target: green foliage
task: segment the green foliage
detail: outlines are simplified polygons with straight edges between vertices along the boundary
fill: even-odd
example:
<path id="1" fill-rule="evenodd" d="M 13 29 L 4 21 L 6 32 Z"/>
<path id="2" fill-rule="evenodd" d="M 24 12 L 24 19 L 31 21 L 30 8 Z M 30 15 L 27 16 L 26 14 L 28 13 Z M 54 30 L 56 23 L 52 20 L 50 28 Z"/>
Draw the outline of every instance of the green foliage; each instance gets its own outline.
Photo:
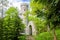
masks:
<path id="1" fill-rule="evenodd" d="M 3 23 L 3 18 L 0 18 L 0 40 L 2 38 L 3 28 L 3 24 L 2 21 Z"/>
<path id="2" fill-rule="evenodd" d="M 14 39 L 18 40 L 18 36 L 19 37 L 21 31 L 24 30 L 25 27 L 24 24 L 23 24 L 21 19 L 19 18 L 17 9 L 13 7 L 11 7 L 6 11 L 6 15 L 3 20 L 3 26 L 2 27 L 4 28 L 0 28 L 3 30 L 1 34 L 2 36 L 1 35 L 2 38 L 0 40 L 16 40 Z"/>
<path id="3" fill-rule="evenodd" d="M 45 19 L 36 17 L 36 15 L 30 15 L 32 16 L 28 16 L 28 20 L 31 21 L 33 21 L 36 27 L 35 28 L 37 29 L 38 33 L 42 32 L 47 31 L 46 24 L 46 20 Z"/>
<path id="4" fill-rule="evenodd" d="M 47 30 L 46 26 L 48 26 L 46 24 L 47 20 L 45 18 L 45 12 L 44 14 L 45 10 L 44 8 L 46 7 L 46 3 L 44 3 L 48 1 L 44 0 L 31 0 L 31 1 L 30 5 L 32 9 L 31 14 L 35 14 L 29 17 L 31 18 L 29 19 L 33 20 L 39 33 L 41 32 L 45 32 Z M 33 17 L 34 15 L 34 19 Z M 42 4 L 42 2 L 43 2 L 43 3 Z"/>
<path id="5" fill-rule="evenodd" d="M 41 33 L 34 38 L 37 40 L 53 40 L 53 36 L 52 32 L 48 33 L 50 32 L 44 32 L 42 33 Z M 60 40 L 60 30 L 56 30 L 56 32 L 57 40 Z"/>
<path id="6" fill-rule="evenodd" d="M 30 5 L 32 9 L 32 11 L 31 11 L 34 14 L 35 13 L 37 15 L 37 17 L 44 19 L 44 20 L 46 20 L 46 23 L 45 24 L 43 23 L 44 21 L 43 20 L 41 24 L 43 23 L 43 25 L 47 26 L 45 24 L 49 25 L 47 27 L 49 32 L 50 31 L 50 28 L 54 29 L 57 28 L 58 26 L 60 26 L 59 24 L 60 24 L 60 6 L 59 5 L 60 5 L 60 0 L 33 0 L 33 1 L 31 0 L 31 2 Z M 53 40 L 53 37 L 55 39 L 56 38 L 56 35 L 55 35 L 55 29 L 52 34 L 54 34 L 52 37 L 50 35 L 48 32 L 47 35 L 46 34 L 45 32 L 44 34 L 42 33 L 43 35 L 42 36 L 40 35 L 40 36 L 38 36 L 38 38 L 36 40 Z M 41 28 L 39 26 L 37 27 L 40 30 L 39 28 Z M 47 35 L 49 35 L 48 37 Z M 43 28 L 43 27 L 40 25 Z M 37 31 L 40 32 L 40 31 Z M 45 29 L 45 28 L 44 28 Z M 41 30 L 42 31 L 42 30 Z M 50 36 L 50 37 L 49 36 Z M 42 37 L 42 38 L 41 38 Z M 59 38 L 59 37 L 58 37 Z M 59 40 L 59 39 L 58 40 Z"/>
<path id="7" fill-rule="evenodd" d="M 53 40 L 53 35 L 47 32 L 44 32 L 42 33 L 37 36 L 36 35 L 36 40 Z"/>
<path id="8" fill-rule="evenodd" d="M 26 40 L 26 36 L 24 35 L 18 37 L 19 39 L 20 40 Z"/>
<path id="9" fill-rule="evenodd" d="M 60 11 L 60 6 L 57 5 L 60 5 L 59 1 L 60 3 L 60 0 L 31 0 L 30 7 L 31 5 L 32 11 L 31 11 L 34 15 L 34 12 L 37 16 L 38 17 L 43 19 L 43 18 L 47 21 L 47 25 L 50 25 L 51 27 L 50 22 L 52 25 L 55 25 L 53 26 L 52 27 L 53 28 L 59 25 L 60 23 L 60 14 L 59 9 Z"/>
<path id="10" fill-rule="evenodd" d="M 57 40 L 60 40 L 60 29 L 58 29 L 56 30 Z"/>

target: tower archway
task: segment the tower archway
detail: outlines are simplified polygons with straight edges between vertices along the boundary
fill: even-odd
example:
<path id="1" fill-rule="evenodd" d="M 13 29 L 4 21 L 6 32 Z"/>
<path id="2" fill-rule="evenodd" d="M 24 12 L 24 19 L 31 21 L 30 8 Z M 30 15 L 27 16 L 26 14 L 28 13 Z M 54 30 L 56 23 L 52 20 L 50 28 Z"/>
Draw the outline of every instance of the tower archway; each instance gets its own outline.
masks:
<path id="1" fill-rule="evenodd" d="M 29 35 L 32 35 L 32 26 L 30 24 L 29 27 L 30 31 L 29 29 Z"/>
<path id="2" fill-rule="evenodd" d="M 31 21 L 28 23 L 28 27 L 27 25 L 25 29 L 25 34 L 28 35 L 36 35 L 36 31 L 37 32 L 34 24 L 33 21 Z"/>

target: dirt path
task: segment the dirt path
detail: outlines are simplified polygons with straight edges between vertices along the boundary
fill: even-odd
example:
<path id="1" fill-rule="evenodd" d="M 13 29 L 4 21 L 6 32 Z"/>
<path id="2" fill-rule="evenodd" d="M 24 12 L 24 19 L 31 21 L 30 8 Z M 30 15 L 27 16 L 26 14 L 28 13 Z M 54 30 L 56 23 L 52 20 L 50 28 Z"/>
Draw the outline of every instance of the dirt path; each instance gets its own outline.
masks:
<path id="1" fill-rule="evenodd" d="M 31 36 L 27 36 L 26 39 L 27 40 L 33 40 L 35 39 Z"/>

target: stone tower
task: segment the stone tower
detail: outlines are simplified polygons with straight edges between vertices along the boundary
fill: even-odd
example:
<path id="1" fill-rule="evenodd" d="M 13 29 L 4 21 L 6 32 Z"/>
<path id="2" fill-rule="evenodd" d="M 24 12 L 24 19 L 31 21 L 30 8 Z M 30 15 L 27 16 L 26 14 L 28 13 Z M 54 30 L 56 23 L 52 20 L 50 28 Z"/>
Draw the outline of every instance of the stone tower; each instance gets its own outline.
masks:
<path id="1" fill-rule="evenodd" d="M 29 6 L 28 8 L 29 5 L 26 3 L 21 3 L 20 6 L 21 10 L 20 8 L 20 15 L 19 13 L 20 18 L 24 21 L 22 22 L 26 24 L 26 20 L 24 16 L 24 13 L 28 10 Z"/>
<path id="2" fill-rule="evenodd" d="M 28 12 L 29 6 L 27 3 L 21 3 L 20 7 L 21 9 L 20 16 L 23 21 L 23 22 L 25 25 L 26 26 L 25 30 L 25 34 L 28 35 L 35 35 L 36 33 L 35 26 L 32 21 L 30 22 L 28 22 L 28 17 L 26 17 L 25 19 L 24 14 L 27 10 Z M 27 16 L 28 16 L 28 15 L 27 14 Z M 33 29 L 33 30 L 32 31 L 32 29 Z"/>
<path id="3" fill-rule="evenodd" d="M 20 13 L 19 15 L 21 19 L 22 19 L 24 24 L 25 24 L 26 28 L 25 29 L 25 34 L 28 33 L 26 29 L 28 29 L 27 25 L 28 27 L 28 22 L 27 17 L 25 20 L 24 14 L 27 10 L 28 12 L 29 5 L 26 3 L 21 3 L 20 8 L 21 8 Z"/>

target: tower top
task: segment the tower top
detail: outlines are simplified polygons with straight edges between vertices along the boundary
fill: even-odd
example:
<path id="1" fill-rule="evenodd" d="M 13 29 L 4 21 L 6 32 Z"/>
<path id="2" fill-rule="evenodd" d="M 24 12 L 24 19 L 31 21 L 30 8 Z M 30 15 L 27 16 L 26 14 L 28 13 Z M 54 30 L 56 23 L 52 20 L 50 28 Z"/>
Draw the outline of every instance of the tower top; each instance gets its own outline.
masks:
<path id="1" fill-rule="evenodd" d="M 27 6 L 28 8 L 28 4 L 26 3 L 21 3 L 21 6 Z"/>
<path id="2" fill-rule="evenodd" d="M 21 3 L 20 7 L 21 9 L 21 13 L 23 14 L 28 10 L 29 6 L 27 3 Z"/>

